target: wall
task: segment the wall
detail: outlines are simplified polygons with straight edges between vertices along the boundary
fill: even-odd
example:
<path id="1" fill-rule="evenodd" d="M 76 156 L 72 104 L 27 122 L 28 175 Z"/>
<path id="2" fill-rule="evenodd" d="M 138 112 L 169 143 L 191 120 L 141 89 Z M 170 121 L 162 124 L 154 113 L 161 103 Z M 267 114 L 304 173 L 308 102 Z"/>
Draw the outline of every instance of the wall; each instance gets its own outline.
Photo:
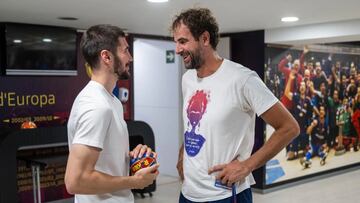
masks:
<path id="1" fill-rule="evenodd" d="M 133 51 L 134 59 L 134 119 L 144 121 L 152 127 L 155 137 L 155 148 L 158 155 L 158 162 L 161 164 L 160 169 L 162 174 L 177 176 L 176 165 L 179 146 L 180 118 L 180 97 L 179 93 L 181 90 L 180 81 L 181 73 L 179 59 L 177 55 L 174 63 L 166 64 L 166 58 L 165 54 L 166 50 L 175 50 L 175 45 L 172 41 L 135 38 Z"/>
<path id="2" fill-rule="evenodd" d="M 288 27 L 273 29 L 269 29 L 265 30 L 265 43 L 288 44 L 302 44 L 321 43 L 359 41 L 360 37 L 360 20 L 352 20 L 348 21 L 344 21 L 316 24 L 307 25 L 292 27 Z"/>
<path id="3" fill-rule="evenodd" d="M 264 41 L 264 31 L 253 31 L 249 32 L 229 34 L 230 40 L 231 56 L 231 60 L 241 64 L 257 72 L 260 78 L 263 78 L 264 74 L 264 56 L 265 52 Z M 255 134 L 255 141 L 253 149 L 253 152 L 257 151 L 264 143 L 264 123 L 262 119 L 257 117 L 256 121 Z M 264 179 L 264 167 L 262 167 L 252 172 L 257 183 L 252 187 L 258 188 L 262 188 Z"/>
<path id="4" fill-rule="evenodd" d="M 66 124 L 72 104 L 77 94 L 86 84 L 89 80 L 84 67 L 84 61 L 77 48 L 77 66 L 78 72 L 77 76 L 12 76 L 0 75 L 0 159 L 1 163 L 6 163 L 6 167 L 1 166 L 0 175 L 1 182 L 0 187 L 0 202 L 19 202 L 17 175 L 18 169 L 17 150 L 21 147 L 27 147 L 31 148 L 40 146 L 52 146 L 55 144 L 67 144 Z M 27 130 L 18 130 L 25 119 L 30 119 L 36 123 L 39 129 Z M 57 195 L 49 198 L 57 198 L 62 195 L 57 190 Z M 82 34 L 78 32 L 78 43 Z M 42 188 L 43 192 L 51 187 Z M 29 194 L 32 194 L 32 190 L 26 190 Z M 53 196 L 50 192 L 48 196 Z"/>
<path id="5" fill-rule="evenodd" d="M 21 124 L 26 120 L 31 120 L 35 122 L 38 127 L 58 126 L 62 126 L 66 124 L 73 101 L 78 93 L 86 84 L 90 80 L 85 71 L 83 58 L 79 55 L 81 50 L 77 49 L 77 76 L 12 76 L 0 75 L 0 129 L 5 128 L 20 129 Z M 82 34 L 80 32 L 77 37 L 79 41 Z"/>
<path id="6" fill-rule="evenodd" d="M 217 51 L 220 56 L 227 59 L 230 59 L 230 37 L 221 37 L 217 47 Z"/>

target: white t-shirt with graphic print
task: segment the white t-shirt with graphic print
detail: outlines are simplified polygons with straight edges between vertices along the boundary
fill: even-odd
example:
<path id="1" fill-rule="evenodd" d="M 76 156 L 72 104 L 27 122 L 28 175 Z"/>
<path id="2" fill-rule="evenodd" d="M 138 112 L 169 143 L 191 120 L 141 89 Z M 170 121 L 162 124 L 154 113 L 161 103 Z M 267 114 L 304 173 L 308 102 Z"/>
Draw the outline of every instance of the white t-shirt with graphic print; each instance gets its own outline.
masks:
<path id="1" fill-rule="evenodd" d="M 128 176 L 129 172 L 129 137 L 126 123 L 123 117 L 123 108 L 121 102 L 113 95 L 108 92 L 101 84 L 91 80 L 79 94 L 75 100 L 71 111 L 68 123 L 68 139 L 70 152 L 72 144 L 81 144 L 102 149 L 94 169 L 113 176 Z M 92 203 L 96 202 L 113 203 L 133 203 L 134 199 L 130 189 L 126 190 L 121 190 L 111 193 L 96 195 L 75 195 L 75 203 Z"/>
<path id="2" fill-rule="evenodd" d="M 255 114 L 260 115 L 266 111 L 279 101 L 265 85 L 255 72 L 241 65 L 228 60 L 224 59 L 218 70 L 210 76 L 203 78 L 198 78 L 195 70 L 188 70 L 183 76 L 182 83 L 182 87 L 184 102 L 183 110 L 184 130 L 184 158 L 183 163 L 185 179 L 182 186 L 182 193 L 188 200 L 201 202 L 208 201 L 213 201 L 227 198 L 232 195 L 231 190 L 221 188 L 215 186 L 215 181 L 216 173 L 208 175 L 208 169 L 213 166 L 230 162 L 234 159 L 244 160 L 250 157 L 254 143 L 255 133 Z M 248 188 L 255 182 L 251 173 L 242 184 L 236 184 L 236 189 L 238 193 Z"/>

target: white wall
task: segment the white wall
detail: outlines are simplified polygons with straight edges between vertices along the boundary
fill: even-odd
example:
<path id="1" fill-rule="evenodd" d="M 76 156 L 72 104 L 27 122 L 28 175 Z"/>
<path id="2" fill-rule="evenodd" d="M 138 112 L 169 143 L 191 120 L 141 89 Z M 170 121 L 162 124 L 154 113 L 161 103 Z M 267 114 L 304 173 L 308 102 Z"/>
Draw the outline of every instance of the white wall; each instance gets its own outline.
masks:
<path id="1" fill-rule="evenodd" d="M 230 59 L 230 37 L 221 37 L 217 47 L 217 51 L 221 58 L 222 57 L 228 59 Z"/>
<path id="2" fill-rule="evenodd" d="M 360 20 L 358 19 L 356 20 L 343 21 L 317 24 L 306 25 L 300 26 L 290 27 L 286 27 L 274 29 L 269 29 L 265 30 L 265 43 L 290 44 L 300 44 L 323 43 L 337 42 L 354 41 L 360 41 Z"/>
<path id="3" fill-rule="evenodd" d="M 180 57 L 176 56 L 175 63 L 167 64 L 165 56 L 167 50 L 175 50 L 175 43 L 171 41 L 142 39 L 135 39 L 134 44 L 134 119 L 144 121 L 152 127 L 155 137 L 155 147 L 158 154 L 158 161 L 160 165 L 161 174 L 177 176 L 176 166 L 179 146 L 180 121 L 180 95 L 181 87 L 180 82 L 182 74 L 179 61 Z"/>

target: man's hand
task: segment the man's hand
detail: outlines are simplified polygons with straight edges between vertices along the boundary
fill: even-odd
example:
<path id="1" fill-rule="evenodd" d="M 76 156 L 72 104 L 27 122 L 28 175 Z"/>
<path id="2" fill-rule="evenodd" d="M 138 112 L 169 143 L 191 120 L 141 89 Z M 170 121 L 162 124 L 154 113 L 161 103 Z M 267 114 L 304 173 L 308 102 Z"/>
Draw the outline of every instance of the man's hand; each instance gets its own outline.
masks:
<path id="1" fill-rule="evenodd" d="M 307 54 L 309 51 L 308 46 L 304 46 L 303 51 L 304 54 Z"/>
<path id="2" fill-rule="evenodd" d="M 183 145 L 182 145 L 179 151 L 178 160 L 176 167 L 181 180 L 182 181 L 184 180 L 183 165 L 183 147 L 184 149 Z"/>
<path id="3" fill-rule="evenodd" d="M 292 56 L 289 52 L 289 54 L 287 54 L 286 58 L 288 61 L 289 62 L 293 61 L 292 60 Z"/>
<path id="4" fill-rule="evenodd" d="M 247 176 L 251 173 L 251 169 L 244 163 L 246 162 L 240 162 L 240 161 L 236 159 L 227 164 L 222 164 L 211 167 L 208 171 L 208 174 L 211 174 L 215 172 L 219 172 L 216 177 L 217 180 L 221 180 L 222 183 L 228 185 L 226 186 L 231 186 L 233 183 L 238 182 L 243 182 Z"/>
<path id="5" fill-rule="evenodd" d="M 130 157 L 133 158 L 140 157 L 138 158 L 142 157 L 146 152 L 146 156 L 150 156 L 152 154 L 155 159 L 157 159 L 157 154 L 154 152 L 153 152 L 151 148 L 146 145 L 138 144 L 133 150 L 129 152 Z"/>
<path id="6" fill-rule="evenodd" d="M 141 169 L 135 173 L 133 177 L 137 180 L 135 180 L 135 185 L 134 189 L 142 189 L 148 186 L 153 183 L 157 176 L 158 176 L 159 172 L 158 170 L 159 164 L 158 164 L 153 165 L 153 166 Z"/>

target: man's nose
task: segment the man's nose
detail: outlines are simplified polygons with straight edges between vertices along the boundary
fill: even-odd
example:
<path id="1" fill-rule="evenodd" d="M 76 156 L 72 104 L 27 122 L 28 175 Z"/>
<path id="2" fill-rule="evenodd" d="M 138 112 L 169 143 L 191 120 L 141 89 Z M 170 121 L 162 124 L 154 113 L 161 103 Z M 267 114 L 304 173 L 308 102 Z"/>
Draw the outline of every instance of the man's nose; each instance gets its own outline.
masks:
<path id="1" fill-rule="evenodd" d="M 131 54 L 129 52 L 129 61 L 131 61 L 132 63 L 133 59 L 133 58 Z"/>
<path id="2" fill-rule="evenodd" d="M 180 46 L 176 45 L 176 50 L 175 48 L 176 54 L 181 54 L 181 53 L 183 50 Z"/>

